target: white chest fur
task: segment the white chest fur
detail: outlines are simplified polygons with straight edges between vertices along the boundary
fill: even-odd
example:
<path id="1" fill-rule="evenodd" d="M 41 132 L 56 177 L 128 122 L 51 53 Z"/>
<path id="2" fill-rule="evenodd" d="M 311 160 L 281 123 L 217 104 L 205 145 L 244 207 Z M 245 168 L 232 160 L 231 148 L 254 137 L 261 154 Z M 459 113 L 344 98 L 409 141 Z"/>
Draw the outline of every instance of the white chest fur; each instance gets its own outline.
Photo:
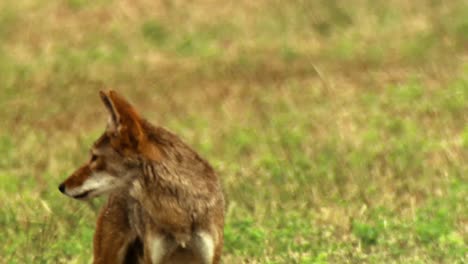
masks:
<path id="1" fill-rule="evenodd" d="M 157 235 L 159 236 L 152 236 L 149 240 L 149 248 L 151 260 L 154 264 L 160 263 L 166 253 L 167 249 L 166 245 L 165 244 L 165 237 L 163 236 Z"/>
<path id="2" fill-rule="evenodd" d="M 197 231 L 193 236 L 190 242 L 187 246 L 187 248 L 191 249 L 194 254 L 200 258 L 204 264 L 211 264 L 213 260 L 214 253 L 215 247 L 215 241 L 213 237 L 209 232 L 203 231 Z M 177 248 L 177 244 L 172 240 L 164 236 L 160 235 L 154 235 L 148 238 L 148 248 L 151 261 L 154 264 L 162 263 L 161 262 L 166 256 L 172 252 Z"/>

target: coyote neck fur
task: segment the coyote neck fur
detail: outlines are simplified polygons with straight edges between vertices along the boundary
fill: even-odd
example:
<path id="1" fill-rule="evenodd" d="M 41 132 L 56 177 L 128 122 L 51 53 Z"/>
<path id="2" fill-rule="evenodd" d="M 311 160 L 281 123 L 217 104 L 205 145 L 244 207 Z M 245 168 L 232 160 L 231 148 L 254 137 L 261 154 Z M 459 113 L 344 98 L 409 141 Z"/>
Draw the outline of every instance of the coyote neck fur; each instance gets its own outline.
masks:
<path id="1" fill-rule="evenodd" d="M 152 224 L 159 231 L 172 235 L 179 244 L 184 244 L 190 240 L 191 235 L 201 222 L 203 223 L 210 209 L 218 205 L 225 206 L 221 193 L 220 184 L 214 171 L 210 165 L 175 135 L 160 127 L 155 127 L 144 121 L 144 128 L 148 134 L 148 141 L 156 147 L 161 154 L 159 160 L 146 156 L 141 156 L 141 175 L 134 180 L 129 194 L 136 200 L 144 214 Z"/>

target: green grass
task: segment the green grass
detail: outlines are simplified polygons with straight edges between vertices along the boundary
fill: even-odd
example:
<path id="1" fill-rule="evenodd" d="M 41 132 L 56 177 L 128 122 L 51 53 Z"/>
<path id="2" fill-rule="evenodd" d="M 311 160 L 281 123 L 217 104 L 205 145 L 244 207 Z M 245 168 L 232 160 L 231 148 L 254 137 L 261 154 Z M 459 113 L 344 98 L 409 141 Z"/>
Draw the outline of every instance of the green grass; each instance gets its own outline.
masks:
<path id="1" fill-rule="evenodd" d="M 27 1 L 1 1 L 0 6 L 0 252 L 0 263 L 90 263 L 92 258 L 92 238 L 96 216 L 103 199 L 90 202 L 77 202 L 60 194 L 56 186 L 86 159 L 89 146 L 105 127 L 106 115 L 97 90 L 112 87 L 128 97 L 148 119 L 177 133 L 211 162 L 220 174 L 228 201 L 225 234 L 224 263 L 464 263 L 468 261 L 468 164 L 468 29 L 468 7 L 465 1 L 353 1 L 352 5 L 335 1 L 240 1 L 234 5 L 224 1 L 209 3 L 178 1 L 89 1 L 83 0 Z"/>

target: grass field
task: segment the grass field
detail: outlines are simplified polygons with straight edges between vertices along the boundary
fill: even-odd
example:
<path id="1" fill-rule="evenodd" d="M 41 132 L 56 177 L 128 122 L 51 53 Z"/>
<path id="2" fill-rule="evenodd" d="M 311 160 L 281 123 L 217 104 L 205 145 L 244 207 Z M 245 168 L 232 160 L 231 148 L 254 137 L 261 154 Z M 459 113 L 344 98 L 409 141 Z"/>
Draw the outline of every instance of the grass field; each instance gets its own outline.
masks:
<path id="1" fill-rule="evenodd" d="M 105 128 L 106 114 L 97 90 L 111 87 L 128 97 L 148 119 L 177 133 L 211 162 L 220 174 L 228 201 L 223 263 L 467 263 L 468 256 L 468 2 L 463 0 L 318 1 L 281 0 L 235 1 L 146 1 L 114 0 L 23 1 L 3 0 L 0 6 L 0 263 L 90 263 L 92 259 L 92 239 L 96 216 L 103 199 L 86 203 L 72 200 L 58 193 L 57 185 L 88 157 L 88 147 Z"/>

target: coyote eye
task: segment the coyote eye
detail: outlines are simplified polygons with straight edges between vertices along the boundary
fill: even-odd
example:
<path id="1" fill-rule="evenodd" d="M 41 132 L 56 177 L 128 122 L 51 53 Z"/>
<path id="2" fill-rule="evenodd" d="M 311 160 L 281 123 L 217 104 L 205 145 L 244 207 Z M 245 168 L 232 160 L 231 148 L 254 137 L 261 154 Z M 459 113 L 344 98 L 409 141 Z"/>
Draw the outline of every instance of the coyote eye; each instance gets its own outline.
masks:
<path id="1" fill-rule="evenodd" d="M 91 158 L 91 162 L 93 162 L 97 160 L 98 156 L 94 154 L 92 154 Z"/>

